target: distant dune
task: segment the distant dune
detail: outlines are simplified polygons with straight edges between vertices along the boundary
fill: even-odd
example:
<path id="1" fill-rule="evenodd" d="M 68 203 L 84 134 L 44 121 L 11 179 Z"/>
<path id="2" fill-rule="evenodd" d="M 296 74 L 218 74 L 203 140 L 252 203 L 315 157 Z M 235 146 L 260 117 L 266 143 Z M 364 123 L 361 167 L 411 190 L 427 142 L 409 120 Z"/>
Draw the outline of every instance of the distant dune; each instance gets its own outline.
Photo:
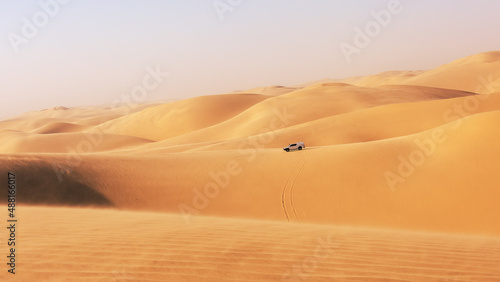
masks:
<path id="1" fill-rule="evenodd" d="M 300 281 L 309 278 L 315 281 L 499 281 L 500 239 L 500 188 L 500 130 L 500 52 L 488 52 L 466 57 L 429 71 L 397 71 L 339 80 L 326 79 L 293 87 L 275 86 L 255 88 L 231 94 L 205 96 L 172 102 L 114 107 L 108 106 L 72 108 L 59 107 L 26 114 L 0 122 L 0 176 L 14 171 L 18 179 L 19 215 L 22 219 L 19 267 L 25 281 L 101 280 L 130 281 Z M 318 238 L 331 238 L 332 248 L 324 258 L 314 256 Z M 300 141 L 307 145 L 302 151 L 284 152 L 281 147 Z"/>
<path id="2" fill-rule="evenodd" d="M 268 87 L 260 87 L 247 90 L 243 91 L 240 92 L 243 93 L 250 93 L 266 95 L 272 96 L 276 96 L 288 93 L 299 89 L 299 87 L 295 87 L 275 86 L 270 86 Z"/>
<path id="3" fill-rule="evenodd" d="M 383 85 L 414 85 L 434 87 L 474 92 L 484 94 L 500 92 L 500 51 L 494 51 L 474 55 L 460 59 L 432 70 L 426 71 L 410 72 L 406 71 L 398 72 L 387 72 L 371 76 L 352 78 L 337 81 L 344 82 L 365 87 L 375 87 Z"/>
<path id="4" fill-rule="evenodd" d="M 254 105 L 265 100 L 270 97 L 254 94 L 230 94 L 226 95 L 203 96 L 175 102 L 171 102 L 163 105 L 148 108 L 130 115 L 104 123 L 100 127 L 103 131 L 149 139 L 157 141 L 173 137 L 218 124 L 237 115 L 241 112 Z"/>

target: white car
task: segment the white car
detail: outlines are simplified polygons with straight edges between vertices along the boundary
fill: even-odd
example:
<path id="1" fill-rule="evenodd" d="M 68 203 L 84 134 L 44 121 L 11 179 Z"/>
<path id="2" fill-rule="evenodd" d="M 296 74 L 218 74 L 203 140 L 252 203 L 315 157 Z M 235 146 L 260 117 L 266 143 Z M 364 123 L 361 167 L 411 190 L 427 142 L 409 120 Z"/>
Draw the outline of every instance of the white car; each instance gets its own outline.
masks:
<path id="1" fill-rule="evenodd" d="M 304 142 L 296 142 L 298 143 L 289 144 L 289 146 L 282 148 L 287 152 L 289 152 L 291 150 L 301 150 L 305 148 Z"/>

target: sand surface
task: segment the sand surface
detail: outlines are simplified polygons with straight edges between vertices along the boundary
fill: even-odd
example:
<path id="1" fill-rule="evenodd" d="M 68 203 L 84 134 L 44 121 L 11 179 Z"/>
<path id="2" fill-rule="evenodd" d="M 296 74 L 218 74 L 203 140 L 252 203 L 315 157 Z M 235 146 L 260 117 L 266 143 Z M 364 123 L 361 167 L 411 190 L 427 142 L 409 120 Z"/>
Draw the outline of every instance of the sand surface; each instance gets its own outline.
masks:
<path id="1" fill-rule="evenodd" d="M 19 272 L 17 277 L 22 281 L 494 281 L 500 276 L 500 239 L 496 238 L 420 232 L 407 232 L 390 230 L 247 220 L 212 217 L 193 217 L 190 224 L 186 224 L 181 216 L 172 214 L 133 212 L 93 209 L 30 207 L 21 207 L 20 215 L 23 232 L 19 246 Z M 0 279 L 8 279 L 7 273 L 2 272 Z"/>
<path id="2" fill-rule="evenodd" d="M 73 108 L 57 107 L 0 121 L 0 182 L 7 183 L 7 172 L 15 172 L 18 185 L 18 278 L 22 281 L 303 281 L 454 281 L 499 281 L 500 239 L 500 164 L 497 160 L 500 156 L 500 52 L 488 52 L 461 59 L 429 71 L 398 71 L 341 80 L 324 80 L 293 87 L 276 86 L 255 88 L 231 94 L 204 96 L 178 101 L 114 108 L 105 106 Z M 281 148 L 297 141 L 306 142 L 305 150 L 286 153 Z M 0 280 L 12 279 L 2 270 Z M 0 249 L 3 258 L 7 247 Z M 6 196 L 0 199 L 6 207 Z M 9 235 L 4 229 L 2 239 Z"/>

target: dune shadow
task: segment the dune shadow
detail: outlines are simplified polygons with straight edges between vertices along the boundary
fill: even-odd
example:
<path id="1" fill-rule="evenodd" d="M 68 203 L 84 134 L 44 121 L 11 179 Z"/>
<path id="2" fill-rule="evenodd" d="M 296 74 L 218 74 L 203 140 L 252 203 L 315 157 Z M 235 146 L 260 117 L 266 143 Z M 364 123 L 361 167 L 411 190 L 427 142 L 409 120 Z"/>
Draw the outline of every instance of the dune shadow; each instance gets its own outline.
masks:
<path id="1" fill-rule="evenodd" d="M 321 147 L 316 146 L 314 147 L 307 147 L 302 150 L 307 151 L 323 148 Z"/>
<path id="2" fill-rule="evenodd" d="M 23 204 L 29 204 L 75 206 L 112 206 L 112 202 L 98 191 L 87 184 L 83 181 L 78 179 L 79 177 L 77 173 L 73 173 L 58 175 L 55 169 L 50 165 L 46 163 L 39 163 L 23 162 L 24 164 L 17 164 L 9 167 L 9 171 L 14 172 L 16 176 L 17 186 L 17 202 Z M 7 171 L 2 168 L 0 172 L 2 176 L 7 175 Z M 5 202 L 8 197 L 2 197 L 1 202 Z"/>

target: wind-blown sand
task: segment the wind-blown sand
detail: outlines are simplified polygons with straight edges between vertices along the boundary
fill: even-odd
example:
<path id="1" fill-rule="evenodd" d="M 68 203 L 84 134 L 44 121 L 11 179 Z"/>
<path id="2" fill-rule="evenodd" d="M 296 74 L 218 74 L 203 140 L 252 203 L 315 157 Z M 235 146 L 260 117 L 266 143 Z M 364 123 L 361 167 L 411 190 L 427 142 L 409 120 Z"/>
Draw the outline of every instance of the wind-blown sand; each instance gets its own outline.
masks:
<path id="1" fill-rule="evenodd" d="M 442 281 L 499 281 L 500 216 L 500 163 L 496 161 L 500 154 L 500 121 L 499 52 L 489 52 L 468 57 L 426 72 L 387 72 L 380 75 L 314 83 L 297 87 L 262 87 L 233 94 L 206 96 L 159 104 L 137 105 L 115 109 L 105 107 L 71 108 L 60 107 L 27 114 L 0 122 L 0 174 L 5 184 L 7 172 L 15 172 L 18 180 L 18 277 L 28 281 L 76 280 L 129 281 L 260 281 L 272 280 L 299 281 Z M 296 141 L 306 142 L 305 150 L 287 153 L 280 148 Z M 11 279 L 3 270 L 0 279 Z M 0 199 L 6 206 L 6 196 Z"/>

